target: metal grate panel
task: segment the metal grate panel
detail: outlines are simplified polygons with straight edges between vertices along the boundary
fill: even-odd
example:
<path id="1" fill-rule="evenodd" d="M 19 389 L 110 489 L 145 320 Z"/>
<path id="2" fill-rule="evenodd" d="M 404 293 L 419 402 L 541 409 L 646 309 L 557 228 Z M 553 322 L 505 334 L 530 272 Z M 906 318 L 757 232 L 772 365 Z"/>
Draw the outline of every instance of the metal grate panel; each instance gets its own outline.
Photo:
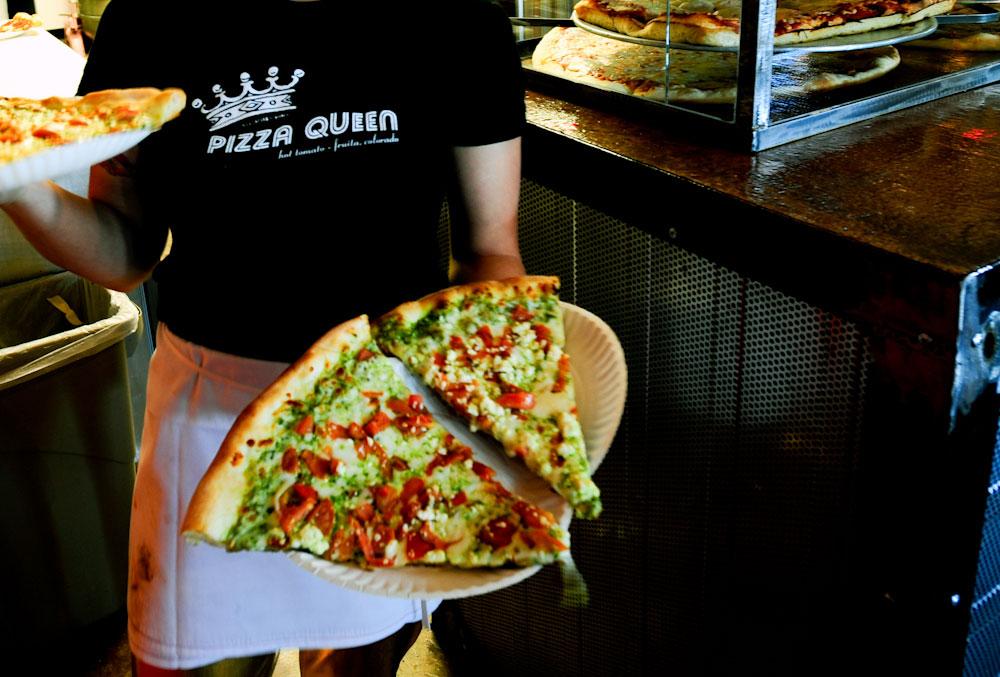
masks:
<path id="1" fill-rule="evenodd" d="M 562 276 L 564 298 L 600 315 L 619 334 L 629 365 L 629 400 L 615 444 L 595 477 L 604 495 L 605 513 L 596 521 L 573 520 L 573 556 L 588 585 L 589 605 L 576 609 L 562 605 L 559 570 L 551 567 L 517 587 L 457 604 L 470 633 L 500 673 L 575 675 L 705 674 L 739 668 L 725 661 L 778 646 L 774 638 L 800 639 L 819 629 L 812 622 L 824 605 L 834 603 L 851 551 L 848 544 L 865 402 L 866 372 L 871 362 L 868 341 L 857 326 L 525 180 L 521 208 L 522 249 L 529 272 Z M 757 664 L 767 664 L 770 657 L 757 655 Z"/>

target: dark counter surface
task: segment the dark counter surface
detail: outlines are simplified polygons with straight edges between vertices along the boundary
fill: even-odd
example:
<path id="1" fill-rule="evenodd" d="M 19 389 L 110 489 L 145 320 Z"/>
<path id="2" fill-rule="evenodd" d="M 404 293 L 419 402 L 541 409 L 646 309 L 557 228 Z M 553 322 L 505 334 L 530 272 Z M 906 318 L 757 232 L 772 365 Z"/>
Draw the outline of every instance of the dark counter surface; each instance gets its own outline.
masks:
<path id="1" fill-rule="evenodd" d="M 748 209 L 762 217 L 746 228 L 767 229 L 768 217 L 820 236 L 819 240 L 847 242 L 923 267 L 929 266 L 944 277 L 962 276 L 1000 260 L 1000 85 L 990 85 L 753 154 L 694 136 L 672 117 L 650 114 L 635 115 L 585 96 L 569 98 L 531 89 L 527 93 L 526 173 L 530 178 L 532 166 L 548 164 L 547 175 L 562 174 L 568 182 L 590 173 L 589 194 L 607 184 L 606 201 L 623 205 L 645 203 L 645 221 L 656 222 L 660 207 L 665 234 L 681 212 L 684 223 L 718 224 Z M 733 223 L 724 228 L 732 235 Z M 571 151 L 580 157 L 563 157 Z"/>

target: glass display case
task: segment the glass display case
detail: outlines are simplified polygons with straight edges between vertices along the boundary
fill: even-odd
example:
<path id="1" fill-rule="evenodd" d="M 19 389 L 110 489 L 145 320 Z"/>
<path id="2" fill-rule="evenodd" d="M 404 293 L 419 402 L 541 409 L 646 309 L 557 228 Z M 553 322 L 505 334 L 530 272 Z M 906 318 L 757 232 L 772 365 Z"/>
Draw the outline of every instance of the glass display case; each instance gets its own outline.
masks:
<path id="1" fill-rule="evenodd" d="M 664 111 L 681 124 L 757 151 L 1000 80 L 1000 3 L 944 0 L 921 0 L 911 3 L 841 3 L 818 0 L 675 0 L 669 6 L 667 0 L 517 0 L 501 3 L 510 14 L 530 86 L 559 89 L 588 97 L 609 98 L 621 106 Z"/>

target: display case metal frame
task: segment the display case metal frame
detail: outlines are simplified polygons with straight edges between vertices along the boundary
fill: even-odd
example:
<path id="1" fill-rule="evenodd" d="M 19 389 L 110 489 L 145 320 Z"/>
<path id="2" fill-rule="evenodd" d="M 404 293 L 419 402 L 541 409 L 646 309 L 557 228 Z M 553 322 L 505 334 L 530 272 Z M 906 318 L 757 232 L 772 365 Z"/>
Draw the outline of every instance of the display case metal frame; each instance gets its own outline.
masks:
<path id="1" fill-rule="evenodd" d="M 743 0 L 742 10 L 736 109 L 733 121 L 738 137 L 749 142 L 750 150 L 759 151 L 867 119 L 941 98 L 1000 80 L 1000 55 L 996 60 L 880 93 L 777 121 L 772 120 L 771 78 L 774 47 L 771 27 L 775 22 L 777 0 Z M 667 108 L 687 110 L 669 103 Z"/>
<path id="2" fill-rule="evenodd" d="M 579 93 L 585 89 L 592 98 L 609 99 L 622 106 L 670 114 L 672 119 L 683 119 L 693 132 L 704 132 L 733 145 L 756 152 L 995 82 L 1000 81 L 1000 53 L 985 56 L 980 53 L 954 72 L 924 73 L 903 84 L 886 87 L 892 73 L 881 80 L 883 89 L 845 97 L 776 120 L 772 92 L 774 48 L 772 27 L 775 23 L 777 0 L 744 0 L 742 7 L 740 43 L 738 50 L 737 93 L 733 113 L 728 119 L 681 104 L 649 101 L 566 82 L 561 91 Z M 572 11 L 573 2 L 527 2 L 520 0 L 513 10 L 522 15 L 537 15 L 567 18 Z M 522 54 L 527 55 L 535 44 L 530 35 L 540 35 L 542 29 L 522 29 Z M 546 84 L 552 84 L 556 78 L 539 73 L 531 73 Z M 902 56 L 905 65 L 912 54 Z M 670 51 L 669 38 L 665 45 Z"/>

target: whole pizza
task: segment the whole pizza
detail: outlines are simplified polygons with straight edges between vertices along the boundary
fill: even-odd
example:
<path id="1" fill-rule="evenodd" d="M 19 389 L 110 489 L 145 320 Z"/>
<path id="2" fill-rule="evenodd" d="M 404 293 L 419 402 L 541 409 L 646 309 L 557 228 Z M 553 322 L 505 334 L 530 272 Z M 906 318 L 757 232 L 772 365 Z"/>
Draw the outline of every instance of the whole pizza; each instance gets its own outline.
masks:
<path id="1" fill-rule="evenodd" d="M 533 51 L 529 68 L 554 76 L 605 90 L 651 100 L 693 104 L 730 104 L 736 100 L 738 57 L 736 53 L 686 50 L 670 50 L 668 67 L 666 49 L 635 44 L 603 37 L 578 28 L 557 27 L 545 34 Z M 875 49 L 843 52 L 777 55 L 773 62 L 772 96 L 795 96 L 862 84 L 886 74 L 900 63 L 899 52 L 892 46 Z"/>
<path id="2" fill-rule="evenodd" d="M 774 45 L 787 45 L 865 32 L 919 21 L 925 18 L 950 11 L 956 0 L 777 0 Z M 670 0 L 669 29 L 671 42 L 699 45 L 736 47 L 739 41 L 742 0 Z M 665 40 L 667 32 L 666 0 L 579 0 L 574 7 L 577 17 L 586 23 L 635 37 Z"/>

